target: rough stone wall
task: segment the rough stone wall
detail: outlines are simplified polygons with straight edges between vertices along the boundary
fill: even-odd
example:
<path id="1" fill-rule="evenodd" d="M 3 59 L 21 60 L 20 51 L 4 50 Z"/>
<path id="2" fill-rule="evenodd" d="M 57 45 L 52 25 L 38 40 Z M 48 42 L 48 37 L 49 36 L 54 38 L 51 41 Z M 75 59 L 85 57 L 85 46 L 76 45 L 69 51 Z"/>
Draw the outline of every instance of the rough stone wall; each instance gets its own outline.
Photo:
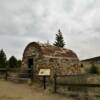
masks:
<path id="1" fill-rule="evenodd" d="M 63 53 L 59 53 L 57 48 L 56 47 L 57 51 L 57 55 L 52 55 L 51 51 L 52 49 L 48 49 L 48 48 L 46 47 L 41 47 L 43 51 L 43 52 L 42 51 L 43 55 L 41 57 L 40 55 L 41 51 L 40 53 L 37 48 L 36 48 L 32 45 L 28 47 L 24 53 L 22 63 L 22 69 L 27 68 L 28 68 L 28 60 L 29 58 L 33 58 L 35 73 L 36 74 L 38 74 L 40 69 L 43 68 L 50 68 L 51 70 L 51 78 L 55 73 L 57 74 L 62 75 L 77 74 L 83 73 L 82 72 L 82 70 L 79 64 L 79 61 L 77 57 L 72 51 L 68 50 L 68 54 L 67 52 L 65 57 L 64 53 L 65 55 L 65 49 Z M 46 52 L 45 54 L 44 52 L 43 54 L 44 50 L 46 50 Z M 62 52 L 63 50 L 64 49 L 59 50 Z M 53 48 L 54 50 L 54 47 L 50 46 Z M 50 53 L 50 54 L 47 53 L 51 52 Z M 47 48 L 47 49 L 46 49 L 44 48 Z M 64 55 L 61 55 L 62 54 Z"/>
<path id="2" fill-rule="evenodd" d="M 81 74 L 81 72 L 82 72 L 80 67 L 79 62 L 78 60 L 74 60 L 73 62 L 73 60 L 69 60 L 69 62 L 67 59 L 61 58 L 50 58 L 44 57 L 44 58 L 38 61 L 37 65 L 36 69 L 37 67 L 37 71 L 38 70 L 42 68 L 50 68 L 51 70 L 51 78 L 56 72 L 56 74 L 61 75 L 67 75 L 72 74 L 70 75 L 75 74 Z"/>

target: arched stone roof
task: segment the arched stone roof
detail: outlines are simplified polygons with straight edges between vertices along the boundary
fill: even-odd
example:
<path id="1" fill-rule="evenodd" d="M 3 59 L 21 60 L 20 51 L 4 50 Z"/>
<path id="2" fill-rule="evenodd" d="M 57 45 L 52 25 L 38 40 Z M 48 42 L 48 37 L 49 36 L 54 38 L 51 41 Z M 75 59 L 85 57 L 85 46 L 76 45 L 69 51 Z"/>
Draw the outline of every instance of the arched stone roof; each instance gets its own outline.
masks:
<path id="1" fill-rule="evenodd" d="M 32 42 L 30 43 L 29 43 L 26 47 L 24 51 L 23 56 L 24 57 L 26 51 L 30 48 L 36 48 L 38 51 L 40 55 L 50 57 L 58 57 L 71 58 L 79 60 L 75 52 L 69 49 L 57 47 L 49 44 L 44 44 L 36 42 Z"/>

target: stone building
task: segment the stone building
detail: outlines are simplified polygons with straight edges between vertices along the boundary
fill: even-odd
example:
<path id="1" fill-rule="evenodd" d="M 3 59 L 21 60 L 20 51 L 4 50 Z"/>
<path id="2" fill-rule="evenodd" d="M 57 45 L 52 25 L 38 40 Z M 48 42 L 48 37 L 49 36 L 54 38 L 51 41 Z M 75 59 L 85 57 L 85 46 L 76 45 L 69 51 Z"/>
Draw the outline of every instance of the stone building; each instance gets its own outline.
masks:
<path id="1" fill-rule="evenodd" d="M 81 69 L 79 65 L 79 60 L 76 54 L 71 50 L 63 48 L 61 48 L 48 44 L 44 44 L 36 42 L 31 42 L 33 43 L 29 43 L 26 47 L 23 53 L 22 64 L 22 69 L 33 68 L 33 75 L 34 77 L 38 75 L 39 71 L 39 70 L 44 68 L 45 69 L 50 68 L 51 70 L 51 78 L 55 73 L 58 74 L 62 75 L 75 74 L 79 74 L 81 71 Z"/>

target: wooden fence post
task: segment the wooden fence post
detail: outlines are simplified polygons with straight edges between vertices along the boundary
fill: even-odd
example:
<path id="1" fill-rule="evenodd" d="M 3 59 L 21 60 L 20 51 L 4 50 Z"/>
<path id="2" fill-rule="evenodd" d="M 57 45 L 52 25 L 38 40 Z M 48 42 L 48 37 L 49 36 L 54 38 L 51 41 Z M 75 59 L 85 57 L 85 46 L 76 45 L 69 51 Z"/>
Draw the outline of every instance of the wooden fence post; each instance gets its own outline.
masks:
<path id="1" fill-rule="evenodd" d="M 46 76 L 43 76 L 43 81 L 44 89 L 46 89 Z"/>
<path id="2" fill-rule="evenodd" d="M 30 75 L 31 74 L 30 76 L 31 80 L 32 83 L 34 78 L 33 75 L 33 69 L 32 67 L 30 73 L 31 71 Z"/>
<path id="3" fill-rule="evenodd" d="M 57 90 L 57 81 L 56 83 L 57 79 L 57 75 L 55 73 L 54 78 L 54 91 L 56 94 Z"/>
<path id="4" fill-rule="evenodd" d="M 6 67 L 5 74 L 5 80 L 9 79 L 8 78 L 8 69 Z"/>

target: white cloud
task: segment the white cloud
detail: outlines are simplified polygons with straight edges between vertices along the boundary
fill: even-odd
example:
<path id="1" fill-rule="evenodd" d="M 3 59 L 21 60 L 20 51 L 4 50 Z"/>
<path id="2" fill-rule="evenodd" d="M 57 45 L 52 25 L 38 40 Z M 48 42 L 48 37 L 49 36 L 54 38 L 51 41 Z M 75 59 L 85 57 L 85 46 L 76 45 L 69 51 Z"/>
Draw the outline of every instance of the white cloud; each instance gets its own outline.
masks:
<path id="1" fill-rule="evenodd" d="M 99 45 L 100 41 L 100 33 L 99 35 L 100 29 L 100 13 L 99 15 L 100 7 L 100 0 L 8 0 L 0 0 L 0 48 L 2 48 L 6 49 L 8 55 L 16 54 L 16 56 L 20 58 L 22 56 L 22 52 L 25 47 L 25 43 L 26 44 L 33 40 L 34 41 L 48 41 L 46 40 L 54 41 L 55 35 L 55 34 L 60 27 L 62 31 L 66 42 L 66 47 L 67 47 L 76 51 L 80 58 L 83 59 L 89 57 L 95 56 L 99 56 L 100 55 L 99 51 L 100 51 Z M 12 49 L 16 47 L 16 50 Z"/>

